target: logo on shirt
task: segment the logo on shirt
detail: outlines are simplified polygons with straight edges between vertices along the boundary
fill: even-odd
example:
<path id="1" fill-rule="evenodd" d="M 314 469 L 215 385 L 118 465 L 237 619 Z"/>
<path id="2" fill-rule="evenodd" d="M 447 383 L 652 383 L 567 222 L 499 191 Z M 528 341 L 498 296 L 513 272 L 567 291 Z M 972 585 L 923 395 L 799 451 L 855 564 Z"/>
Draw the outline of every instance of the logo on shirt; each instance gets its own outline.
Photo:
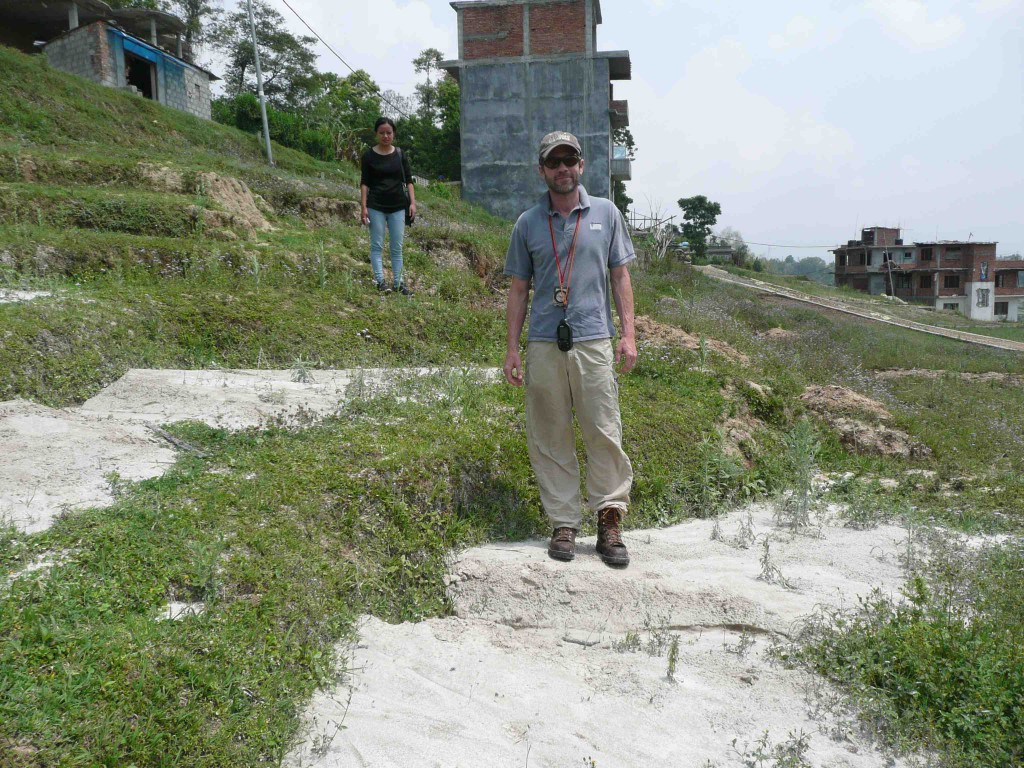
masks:
<path id="1" fill-rule="evenodd" d="M 594 222 L 589 225 L 591 230 L 602 230 L 602 224 L 597 222 Z"/>

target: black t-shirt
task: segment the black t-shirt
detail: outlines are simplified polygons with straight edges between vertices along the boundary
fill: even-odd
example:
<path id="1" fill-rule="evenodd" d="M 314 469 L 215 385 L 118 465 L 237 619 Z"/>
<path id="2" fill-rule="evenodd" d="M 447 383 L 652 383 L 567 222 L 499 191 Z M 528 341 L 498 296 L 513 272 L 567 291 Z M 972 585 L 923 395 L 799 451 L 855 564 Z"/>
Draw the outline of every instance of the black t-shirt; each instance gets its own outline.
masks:
<path id="1" fill-rule="evenodd" d="M 412 182 L 412 175 L 407 155 L 396 148 L 390 154 L 382 155 L 370 148 L 364 153 L 361 160 L 361 184 L 368 186 L 367 207 L 386 213 L 390 213 L 407 208 L 406 193 L 403 189 L 404 185 Z"/>

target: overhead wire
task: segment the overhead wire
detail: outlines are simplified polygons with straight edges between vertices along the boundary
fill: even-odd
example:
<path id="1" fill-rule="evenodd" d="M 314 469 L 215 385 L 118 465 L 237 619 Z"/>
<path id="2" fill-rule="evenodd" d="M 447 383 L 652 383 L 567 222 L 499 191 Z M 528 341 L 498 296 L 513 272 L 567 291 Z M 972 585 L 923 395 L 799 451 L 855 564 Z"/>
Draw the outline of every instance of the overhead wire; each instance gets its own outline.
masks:
<path id="1" fill-rule="evenodd" d="M 720 240 L 724 240 L 752 245 L 756 245 L 769 247 L 790 248 L 825 249 L 832 249 L 837 247 L 837 244 L 817 245 L 803 245 L 785 244 L 769 243 L 746 240 L 741 237 L 732 237 L 712 234 L 714 237 Z"/>
<path id="2" fill-rule="evenodd" d="M 353 73 L 357 71 L 325 40 L 291 5 L 287 0 L 280 0 L 300 21 L 339 61 Z M 374 84 L 376 94 L 382 101 L 390 106 L 400 115 L 407 118 L 412 117 L 407 112 L 386 98 L 380 88 Z"/>

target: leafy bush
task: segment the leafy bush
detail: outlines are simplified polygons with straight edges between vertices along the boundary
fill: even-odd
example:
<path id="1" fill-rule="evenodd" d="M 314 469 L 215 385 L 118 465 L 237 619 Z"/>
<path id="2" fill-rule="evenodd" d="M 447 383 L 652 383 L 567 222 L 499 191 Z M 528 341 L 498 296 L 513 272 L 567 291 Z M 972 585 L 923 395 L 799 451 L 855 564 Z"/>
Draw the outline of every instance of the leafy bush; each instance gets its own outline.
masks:
<path id="1" fill-rule="evenodd" d="M 1020 631 L 1024 617 L 1024 592 L 1019 576 L 1024 566 L 1024 552 L 1019 545 L 993 548 L 979 556 L 969 558 L 948 549 L 933 555 L 930 577 L 917 576 L 908 584 L 903 602 L 874 592 L 854 613 L 836 613 L 810 626 L 804 635 L 810 646 L 798 654 L 819 672 L 853 688 L 869 716 L 892 740 L 906 739 L 944 754 L 946 765 L 967 768 L 1021 765 L 1024 758 L 1024 639 Z"/>

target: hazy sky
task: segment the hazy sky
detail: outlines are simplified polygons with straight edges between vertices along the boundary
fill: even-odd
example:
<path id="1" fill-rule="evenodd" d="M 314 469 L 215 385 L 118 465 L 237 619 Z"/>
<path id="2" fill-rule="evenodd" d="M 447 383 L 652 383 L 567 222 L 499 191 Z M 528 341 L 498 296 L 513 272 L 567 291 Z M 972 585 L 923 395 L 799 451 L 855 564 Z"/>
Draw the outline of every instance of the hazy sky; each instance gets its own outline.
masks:
<path id="1" fill-rule="evenodd" d="M 907 240 L 941 239 L 999 240 L 999 254 L 1024 253 L 1024 0 L 880 0 L 748 1 L 603 0 L 598 49 L 630 51 L 633 78 L 615 83 L 616 98 L 627 98 L 638 153 L 627 189 L 637 209 L 678 213 L 676 199 L 701 193 L 722 204 L 719 225 L 737 228 L 748 241 L 789 245 L 833 245 L 855 237 L 862 225 L 900 225 Z M 416 78 L 410 62 L 420 50 L 432 46 L 457 59 L 457 15 L 445 0 L 379 0 L 341 4 L 325 0 L 288 0 L 353 67 L 367 69 L 381 86 L 411 95 Z M 817 255 L 832 261 L 825 248 L 751 247 L 773 257 Z M 319 46 L 321 69 L 348 72 L 325 48 Z M 280 0 L 270 0 L 285 16 L 293 32 L 306 32 Z"/>

